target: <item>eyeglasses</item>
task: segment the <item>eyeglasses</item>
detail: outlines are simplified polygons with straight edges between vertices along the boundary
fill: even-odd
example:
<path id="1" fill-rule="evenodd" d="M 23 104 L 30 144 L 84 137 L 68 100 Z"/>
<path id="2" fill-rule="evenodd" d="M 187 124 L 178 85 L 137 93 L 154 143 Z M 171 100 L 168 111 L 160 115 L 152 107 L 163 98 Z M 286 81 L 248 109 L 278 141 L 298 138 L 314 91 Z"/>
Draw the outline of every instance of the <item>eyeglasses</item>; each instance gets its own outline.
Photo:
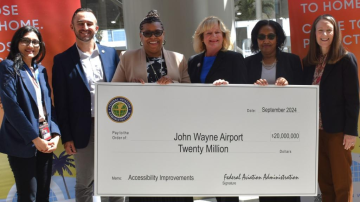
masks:
<path id="1" fill-rule="evenodd" d="M 265 40 L 266 38 L 270 40 L 274 40 L 276 37 L 277 36 L 273 33 L 271 33 L 267 35 L 263 34 L 260 34 L 256 37 L 260 40 Z"/>
<path id="2" fill-rule="evenodd" d="M 147 38 L 149 38 L 154 35 L 155 37 L 159 37 L 163 34 L 163 30 L 156 30 L 154 31 L 146 31 L 142 32 L 142 35 Z"/>
<path id="3" fill-rule="evenodd" d="M 31 44 L 35 47 L 39 47 L 40 45 L 40 41 L 36 39 L 30 40 L 32 39 L 26 38 L 21 38 L 20 41 L 21 44 L 27 46 L 29 46 Z"/>

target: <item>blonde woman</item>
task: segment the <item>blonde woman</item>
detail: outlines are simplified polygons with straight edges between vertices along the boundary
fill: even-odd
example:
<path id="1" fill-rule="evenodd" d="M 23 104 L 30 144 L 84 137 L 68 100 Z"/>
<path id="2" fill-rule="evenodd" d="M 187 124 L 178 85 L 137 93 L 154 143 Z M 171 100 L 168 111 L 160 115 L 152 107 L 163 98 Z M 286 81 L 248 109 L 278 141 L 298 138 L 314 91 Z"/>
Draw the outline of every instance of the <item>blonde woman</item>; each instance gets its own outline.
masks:
<path id="1" fill-rule="evenodd" d="M 199 53 L 191 57 L 188 63 L 188 72 L 192 83 L 214 83 L 215 85 L 228 84 L 228 83 L 235 84 L 246 84 L 246 76 L 247 74 L 244 61 L 242 54 L 231 51 L 232 45 L 230 41 L 230 32 L 219 18 L 214 16 L 211 16 L 204 19 L 197 28 L 193 37 L 193 46 L 196 53 Z"/>
<path id="2" fill-rule="evenodd" d="M 194 49 L 198 54 L 191 57 L 188 63 L 188 70 L 191 82 L 194 83 L 212 83 L 216 85 L 229 84 L 246 84 L 246 74 L 247 76 L 243 55 L 229 50 L 232 46 L 230 42 L 230 32 L 219 18 L 214 16 L 211 16 L 204 19 L 197 28 L 193 37 L 193 45 Z M 239 201 L 238 197 L 217 197 L 217 202 L 237 202 Z"/>

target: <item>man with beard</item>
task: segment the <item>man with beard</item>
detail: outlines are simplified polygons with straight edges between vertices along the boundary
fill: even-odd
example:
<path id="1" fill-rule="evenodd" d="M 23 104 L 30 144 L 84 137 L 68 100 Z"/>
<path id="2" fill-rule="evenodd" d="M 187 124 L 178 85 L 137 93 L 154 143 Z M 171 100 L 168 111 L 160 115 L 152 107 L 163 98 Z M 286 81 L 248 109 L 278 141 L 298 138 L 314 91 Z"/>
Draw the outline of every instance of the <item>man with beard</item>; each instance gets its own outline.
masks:
<path id="1" fill-rule="evenodd" d="M 78 8 L 73 15 L 72 21 L 70 26 L 76 37 L 76 43 L 66 51 L 54 57 L 53 76 L 53 81 L 54 101 L 56 108 L 59 126 L 62 133 L 62 142 L 67 153 L 74 156 L 76 168 L 76 177 L 75 196 L 77 202 L 87 202 L 92 201 L 93 191 L 94 169 L 94 110 L 95 82 L 110 82 L 116 69 L 119 59 L 115 49 L 102 46 L 96 43 L 94 37 L 99 28 L 97 24 L 97 20 L 92 10 L 88 8 Z M 111 198 L 111 201 L 123 201 L 123 198 Z"/>

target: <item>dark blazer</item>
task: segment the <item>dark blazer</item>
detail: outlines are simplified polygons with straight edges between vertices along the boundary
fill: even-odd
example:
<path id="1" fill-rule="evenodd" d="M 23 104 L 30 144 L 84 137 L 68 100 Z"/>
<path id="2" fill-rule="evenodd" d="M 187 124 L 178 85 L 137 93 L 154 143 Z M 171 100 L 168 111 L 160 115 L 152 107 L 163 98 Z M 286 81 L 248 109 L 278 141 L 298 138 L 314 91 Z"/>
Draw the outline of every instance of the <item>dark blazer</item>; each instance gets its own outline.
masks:
<path id="1" fill-rule="evenodd" d="M 216 80 L 223 79 L 227 81 L 231 84 L 246 84 L 247 80 L 247 74 L 243 56 L 239 53 L 231 51 L 219 51 L 213 64 L 205 80 L 205 83 L 212 83 Z M 188 62 L 188 72 L 190 77 L 191 83 L 201 83 L 200 77 L 204 58 L 205 52 L 198 54 L 191 57 Z"/>
<path id="2" fill-rule="evenodd" d="M 300 57 L 294 54 L 286 53 L 278 50 L 276 54 L 277 61 L 276 68 L 276 78 L 283 77 L 287 80 L 290 85 L 302 85 L 302 67 Z M 262 55 L 260 51 L 256 54 L 245 58 L 245 63 L 247 68 L 248 76 L 248 84 L 253 84 L 257 80 L 261 78 L 262 68 Z"/>
<path id="3" fill-rule="evenodd" d="M 75 147 L 80 149 L 86 147 L 89 141 L 91 130 L 91 97 L 88 82 L 82 66 L 76 44 L 75 44 L 64 52 L 55 56 L 54 58 L 53 77 L 54 102 L 58 116 L 58 121 L 62 134 L 62 142 L 65 143 L 69 141 L 74 141 Z M 114 48 L 105 47 L 97 44 L 100 54 L 104 75 L 104 79 L 107 83 L 111 81 L 119 61 L 119 58 Z"/>
<path id="4" fill-rule="evenodd" d="M 357 130 L 359 110 L 359 86 L 357 66 L 357 61 L 355 56 L 350 52 L 335 64 L 326 64 L 320 83 L 320 110 L 324 130 L 329 133 L 336 133 L 343 132 L 346 134 L 354 136 L 358 136 L 358 130 Z M 316 65 L 312 65 L 310 66 L 304 66 L 304 84 L 308 85 L 312 85 Z"/>
<path id="5" fill-rule="evenodd" d="M 39 110 L 37 106 L 36 92 L 31 79 L 24 68 L 19 70 L 20 75 L 16 74 L 13 65 L 13 61 L 9 60 L 5 60 L 0 63 L 0 96 L 4 111 L 4 115 L 2 125 L 0 131 L 0 152 L 13 156 L 24 158 L 28 158 L 33 157 L 36 153 L 36 148 L 32 142 L 33 139 L 39 137 Z M 48 83 L 48 79 L 46 69 L 43 65 L 38 65 L 38 78 L 42 95 L 42 100 L 46 110 L 46 114 L 45 115 L 49 125 L 50 132 L 60 134 L 60 131 L 56 123 L 54 110 L 51 99 L 51 89 Z"/>

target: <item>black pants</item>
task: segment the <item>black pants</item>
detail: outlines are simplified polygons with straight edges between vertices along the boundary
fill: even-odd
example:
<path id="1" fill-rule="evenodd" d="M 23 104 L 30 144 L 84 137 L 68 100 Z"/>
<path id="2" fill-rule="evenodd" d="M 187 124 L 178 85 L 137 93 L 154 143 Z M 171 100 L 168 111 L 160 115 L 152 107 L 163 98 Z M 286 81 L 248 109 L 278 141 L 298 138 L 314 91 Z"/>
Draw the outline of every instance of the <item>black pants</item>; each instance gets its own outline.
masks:
<path id="1" fill-rule="evenodd" d="M 239 202 L 239 197 L 216 197 L 217 202 Z"/>
<path id="2" fill-rule="evenodd" d="M 29 158 L 25 158 L 10 156 L 8 154 L 8 159 L 9 163 L 14 175 L 17 190 L 18 198 L 18 202 L 27 202 L 31 201 L 44 202 L 48 202 L 49 200 L 50 187 L 52 166 L 52 158 L 53 153 L 43 153 L 38 151 L 36 156 Z"/>
<path id="3" fill-rule="evenodd" d="M 259 197 L 259 202 L 300 202 L 300 197 Z"/>
<path id="4" fill-rule="evenodd" d="M 193 198 L 191 197 L 129 197 L 129 202 L 193 202 Z"/>

